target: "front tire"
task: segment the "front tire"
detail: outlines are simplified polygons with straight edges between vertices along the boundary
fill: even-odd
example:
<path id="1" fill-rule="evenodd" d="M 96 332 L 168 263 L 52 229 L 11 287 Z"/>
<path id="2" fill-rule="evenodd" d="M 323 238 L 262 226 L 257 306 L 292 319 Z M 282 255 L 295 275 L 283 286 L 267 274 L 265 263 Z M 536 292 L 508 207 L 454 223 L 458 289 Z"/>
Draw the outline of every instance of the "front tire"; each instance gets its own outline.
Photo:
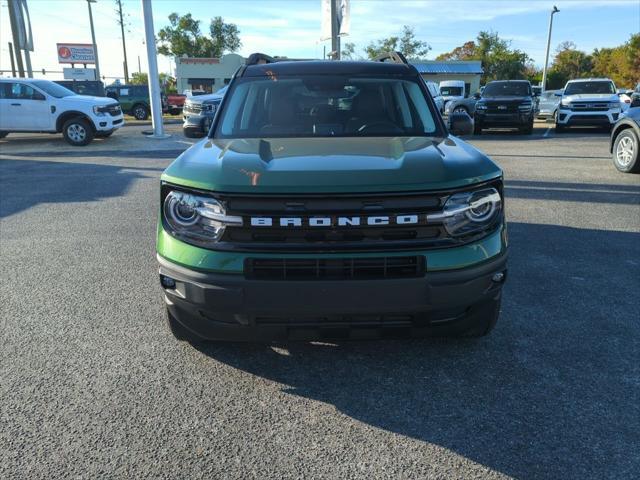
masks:
<path id="1" fill-rule="evenodd" d="M 482 133 L 482 124 L 479 122 L 475 122 L 474 125 L 474 135 L 481 135 Z"/>
<path id="2" fill-rule="evenodd" d="M 627 128 L 619 133 L 615 140 L 613 148 L 613 162 L 617 170 L 624 173 L 640 173 L 640 141 L 632 128 Z"/>
<path id="3" fill-rule="evenodd" d="M 557 133 L 561 133 L 565 131 L 565 127 L 563 125 L 556 123 L 555 126 L 555 132 Z"/>
<path id="4" fill-rule="evenodd" d="M 133 111 L 133 116 L 138 120 L 147 120 L 149 117 L 149 112 L 147 108 L 143 105 L 138 105 L 134 106 Z"/>
<path id="5" fill-rule="evenodd" d="M 531 122 L 531 123 L 525 126 L 520 128 L 520 133 L 527 135 L 531 135 L 533 132 L 533 122 Z"/>
<path id="6" fill-rule="evenodd" d="M 71 146 L 86 146 L 92 141 L 95 135 L 92 125 L 85 119 L 80 117 L 76 117 L 69 120 L 64 123 L 62 130 L 64 138 Z"/>

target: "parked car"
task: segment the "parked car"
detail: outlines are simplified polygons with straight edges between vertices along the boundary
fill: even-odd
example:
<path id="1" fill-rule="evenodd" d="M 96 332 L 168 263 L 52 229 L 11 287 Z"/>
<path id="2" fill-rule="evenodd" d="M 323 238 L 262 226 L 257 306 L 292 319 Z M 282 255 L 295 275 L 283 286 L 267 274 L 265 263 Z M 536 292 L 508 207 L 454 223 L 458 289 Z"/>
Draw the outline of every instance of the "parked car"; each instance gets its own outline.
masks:
<path id="1" fill-rule="evenodd" d="M 196 138 L 204 136 L 209 130 L 215 115 L 227 89 L 226 85 L 217 92 L 213 94 L 201 95 L 189 97 L 185 100 L 183 112 L 183 132 L 186 137 L 191 138 Z"/>
<path id="2" fill-rule="evenodd" d="M 66 141 L 73 146 L 83 146 L 91 142 L 94 137 L 107 137 L 124 124 L 123 115 L 119 104 L 110 98 L 79 95 L 72 91 L 52 81 L 26 78 L 0 78 L 0 139 L 13 132 L 33 132 L 62 133 Z"/>
<path id="3" fill-rule="evenodd" d="M 438 111 L 442 114 L 444 111 L 444 99 L 440 92 L 439 86 L 436 82 L 428 81 L 427 80 L 426 84 L 429 91 L 437 107 Z"/>
<path id="4" fill-rule="evenodd" d="M 54 81 L 54 82 L 80 95 L 84 95 L 104 97 L 106 94 L 103 82 L 101 81 L 75 80 Z"/>
<path id="5" fill-rule="evenodd" d="M 632 107 L 636 107 L 640 106 L 640 81 L 636 86 L 631 96 L 631 105 Z"/>
<path id="6" fill-rule="evenodd" d="M 483 129 L 494 127 L 519 129 L 521 133 L 531 134 L 533 130 L 534 114 L 533 96 L 530 82 L 525 80 L 510 80 L 506 81 L 492 81 L 486 85 L 481 97 L 475 105 L 474 124 L 474 134 L 481 134 Z"/>
<path id="7" fill-rule="evenodd" d="M 614 82 L 606 78 L 591 78 L 587 79 L 578 79 L 567 82 L 562 94 L 555 126 L 556 131 L 560 132 L 572 126 L 595 126 L 610 129 L 620 116 L 622 109 Z"/>
<path id="8" fill-rule="evenodd" d="M 467 114 L 473 118 L 477 101 L 481 98 L 481 92 L 477 92 L 472 96 L 464 98 L 459 98 L 453 99 L 447 102 L 445 108 L 444 112 L 445 116 L 449 116 L 453 113 L 463 113 Z"/>
<path id="9" fill-rule="evenodd" d="M 118 100 L 124 113 L 133 116 L 138 120 L 144 120 L 148 119 L 151 113 L 149 90 L 148 85 L 111 85 L 106 87 L 107 96 Z M 161 98 L 163 111 L 167 111 L 167 101 L 166 96 L 162 93 Z"/>
<path id="10" fill-rule="evenodd" d="M 452 131 L 448 130 L 417 70 L 412 65 L 387 62 L 282 61 L 268 64 L 249 63 L 236 73 L 214 119 L 207 141 L 198 142 L 178 157 L 161 175 L 157 252 L 168 325 L 176 338 L 193 342 L 216 339 L 268 341 L 279 337 L 309 338 L 334 335 L 369 336 L 385 332 L 403 332 L 414 335 L 483 336 L 493 329 L 499 315 L 502 285 L 506 278 L 507 237 L 503 206 L 503 171 L 482 152 L 453 135 L 472 132 L 472 120 L 465 114 L 451 116 Z"/>
<path id="11" fill-rule="evenodd" d="M 537 118 L 547 120 L 551 119 L 555 122 L 560 102 L 559 94 L 561 95 L 562 90 L 546 90 L 539 96 L 538 109 L 536 114 Z"/>
<path id="12" fill-rule="evenodd" d="M 172 115 L 179 115 L 182 113 L 183 109 L 187 96 L 180 94 L 171 93 L 166 95 L 167 109 L 168 113 Z"/>
<path id="13" fill-rule="evenodd" d="M 610 142 L 610 149 L 615 167 L 620 171 L 626 173 L 640 173 L 640 107 L 632 107 L 621 116 L 614 126 L 612 130 Z"/>
<path id="14" fill-rule="evenodd" d="M 449 101 L 461 100 L 468 96 L 468 92 L 466 90 L 465 82 L 460 80 L 451 80 L 447 81 L 440 81 L 439 86 L 440 92 L 443 98 L 445 110 Z"/>

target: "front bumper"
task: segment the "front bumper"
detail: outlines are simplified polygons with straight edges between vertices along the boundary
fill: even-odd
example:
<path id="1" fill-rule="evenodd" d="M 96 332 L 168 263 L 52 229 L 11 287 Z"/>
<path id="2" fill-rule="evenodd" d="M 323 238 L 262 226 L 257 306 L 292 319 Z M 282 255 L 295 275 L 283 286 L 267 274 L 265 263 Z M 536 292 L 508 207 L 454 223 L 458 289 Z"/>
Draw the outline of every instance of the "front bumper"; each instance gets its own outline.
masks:
<path id="1" fill-rule="evenodd" d="M 506 113 L 502 114 L 492 113 L 485 113 L 476 109 L 474 121 L 478 124 L 488 127 L 492 126 L 501 127 L 517 127 L 529 125 L 533 120 L 533 112 L 531 111 L 523 113 Z"/>
<path id="2" fill-rule="evenodd" d="M 117 129 L 122 127 L 125 123 L 123 114 L 116 116 L 107 115 L 99 116 L 92 116 L 92 120 L 94 124 L 95 130 L 101 132 L 106 132 L 113 131 Z"/>
<path id="3" fill-rule="evenodd" d="M 604 126 L 613 125 L 618 119 L 621 113 L 621 110 L 596 111 L 583 111 L 577 112 L 569 110 L 563 110 L 558 110 L 557 123 L 562 126 Z"/>
<path id="4" fill-rule="evenodd" d="M 215 113 L 208 114 L 200 113 L 189 113 L 183 110 L 183 129 L 187 129 L 196 131 L 204 133 L 207 133 L 215 115 Z"/>
<path id="5" fill-rule="evenodd" d="M 449 270 L 442 269 L 437 260 L 429 261 L 431 254 L 437 259 L 437 252 L 423 252 L 427 259 L 427 272 L 421 277 L 372 280 L 259 280 L 246 278 L 242 272 L 233 274 L 199 271 L 182 266 L 158 254 L 161 275 L 175 280 L 175 287 L 163 288 L 166 305 L 173 317 L 198 336 L 206 339 L 245 340 L 302 339 L 323 337 L 326 331 L 331 337 L 338 331 L 347 333 L 350 338 L 375 337 L 390 331 L 402 330 L 412 336 L 428 335 L 434 332 L 464 331 L 499 303 L 503 282 L 494 281 L 495 273 L 506 273 L 507 254 L 504 231 L 497 233 L 502 239 L 498 253 L 480 262 Z"/>

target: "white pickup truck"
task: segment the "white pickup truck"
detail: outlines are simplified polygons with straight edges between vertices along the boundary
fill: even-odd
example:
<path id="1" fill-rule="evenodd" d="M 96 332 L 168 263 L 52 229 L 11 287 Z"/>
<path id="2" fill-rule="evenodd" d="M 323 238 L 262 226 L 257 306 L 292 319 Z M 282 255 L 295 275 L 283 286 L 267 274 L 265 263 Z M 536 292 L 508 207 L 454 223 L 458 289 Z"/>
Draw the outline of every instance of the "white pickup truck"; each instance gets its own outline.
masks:
<path id="1" fill-rule="evenodd" d="M 68 143 L 75 146 L 87 145 L 96 137 L 108 137 L 117 129 L 124 125 L 124 118 L 119 103 L 111 98 L 79 95 L 68 89 L 48 80 L 17 78 L 0 78 L 0 139 L 13 132 L 35 132 L 62 133 Z"/>

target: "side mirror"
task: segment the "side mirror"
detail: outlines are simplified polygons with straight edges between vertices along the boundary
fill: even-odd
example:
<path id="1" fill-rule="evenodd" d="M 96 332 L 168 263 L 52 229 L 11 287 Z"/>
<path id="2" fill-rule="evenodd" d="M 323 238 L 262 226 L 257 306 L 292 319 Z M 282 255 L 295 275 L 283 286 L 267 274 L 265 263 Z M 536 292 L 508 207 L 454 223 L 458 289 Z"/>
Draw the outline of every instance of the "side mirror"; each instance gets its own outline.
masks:
<path id="1" fill-rule="evenodd" d="M 476 100 L 481 98 L 481 96 L 479 92 L 475 92 L 473 96 Z"/>
<path id="2" fill-rule="evenodd" d="M 474 126 L 472 118 L 465 112 L 457 112 L 451 114 L 449 118 L 449 129 L 452 134 L 456 136 L 460 136 L 471 135 L 473 132 Z"/>

